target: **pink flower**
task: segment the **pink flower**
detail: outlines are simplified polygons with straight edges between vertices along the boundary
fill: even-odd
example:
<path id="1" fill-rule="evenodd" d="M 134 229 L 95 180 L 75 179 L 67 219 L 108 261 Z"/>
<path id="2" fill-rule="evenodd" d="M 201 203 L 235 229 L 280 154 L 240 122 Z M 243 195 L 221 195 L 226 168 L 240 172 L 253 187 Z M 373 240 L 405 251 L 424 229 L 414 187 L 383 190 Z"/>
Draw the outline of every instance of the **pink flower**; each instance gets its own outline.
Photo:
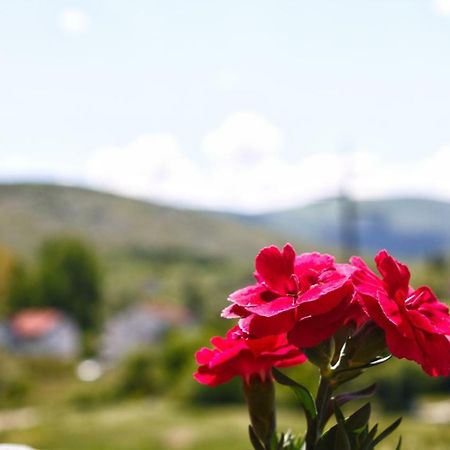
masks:
<path id="1" fill-rule="evenodd" d="M 287 332 L 290 342 L 300 347 L 311 347 L 334 334 L 341 325 L 355 316 L 360 317 L 364 316 L 358 304 L 352 302 L 353 290 L 350 278 L 354 268 L 347 264 L 336 264 L 332 256 L 318 253 L 305 253 L 297 256 L 291 244 L 286 244 L 281 251 L 275 246 L 263 248 L 255 259 L 255 276 L 257 283 L 232 293 L 228 299 L 233 303 L 221 313 L 226 318 L 241 318 L 239 325 L 246 333 L 258 337 Z"/>
<path id="2" fill-rule="evenodd" d="M 450 319 L 448 307 L 439 301 L 431 290 L 425 286 L 415 290 L 409 286 L 410 274 L 407 266 L 399 262 L 383 250 L 378 253 L 375 260 L 381 279 L 374 274 L 360 258 L 354 257 L 351 262 L 358 270 L 353 274 L 353 279 L 360 302 L 366 312 L 375 323 L 385 331 L 387 345 L 393 355 L 415 361 L 421 365 L 425 372 L 433 376 L 441 375 L 446 376 L 450 374 Z"/>
<path id="3" fill-rule="evenodd" d="M 241 376 L 248 384 L 253 376 L 257 377 L 263 382 L 271 377 L 271 367 L 286 367 L 301 364 L 307 359 L 298 349 L 287 342 L 285 335 L 275 335 L 257 339 L 248 338 L 236 325 L 227 333 L 225 338 L 214 336 L 211 340 L 214 349 L 202 348 L 196 354 L 196 360 L 200 366 L 194 376 L 196 380 L 203 384 L 214 386 L 224 383 L 236 376 Z"/>

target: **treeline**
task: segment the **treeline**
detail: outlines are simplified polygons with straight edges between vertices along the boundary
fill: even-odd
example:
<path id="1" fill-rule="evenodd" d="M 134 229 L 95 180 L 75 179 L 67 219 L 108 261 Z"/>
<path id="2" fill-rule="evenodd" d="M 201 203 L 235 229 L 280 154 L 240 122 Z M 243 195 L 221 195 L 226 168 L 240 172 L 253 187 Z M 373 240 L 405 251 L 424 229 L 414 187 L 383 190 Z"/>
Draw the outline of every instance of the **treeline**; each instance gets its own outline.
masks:
<path id="1" fill-rule="evenodd" d="M 70 315 L 79 325 L 83 332 L 89 333 L 97 331 L 101 322 L 102 300 L 102 272 L 96 253 L 86 242 L 74 237 L 57 237 L 45 241 L 41 246 L 33 262 L 26 263 L 22 259 L 5 248 L 0 248 L 0 292 L 1 308 L 3 315 L 9 315 L 24 308 L 36 308 L 49 307 L 56 308 Z"/>

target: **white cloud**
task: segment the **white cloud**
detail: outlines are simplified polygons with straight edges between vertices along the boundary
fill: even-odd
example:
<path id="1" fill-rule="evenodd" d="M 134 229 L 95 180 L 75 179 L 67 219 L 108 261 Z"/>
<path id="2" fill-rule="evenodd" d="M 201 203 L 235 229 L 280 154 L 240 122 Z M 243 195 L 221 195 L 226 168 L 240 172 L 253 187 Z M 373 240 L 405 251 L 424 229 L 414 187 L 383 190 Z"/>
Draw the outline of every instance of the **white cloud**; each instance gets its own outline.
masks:
<path id="1" fill-rule="evenodd" d="M 203 159 L 198 153 L 194 159 L 185 152 L 175 136 L 164 133 L 144 134 L 124 146 L 113 146 L 97 148 L 91 154 L 81 172 L 69 162 L 61 158 L 43 158 L 38 154 L 21 157 L 12 153 L 0 151 L 0 178 L 4 180 L 49 180 L 72 184 L 75 180 L 91 187 L 176 205 L 248 212 L 257 212 L 293 207 L 337 194 L 343 184 L 355 198 L 374 198 L 398 196 L 427 196 L 450 200 L 450 187 L 448 172 L 450 165 L 450 145 L 445 145 L 419 159 L 406 159 L 396 162 L 372 150 L 362 149 L 345 155 L 330 151 L 315 152 L 289 159 L 284 153 L 283 134 L 280 129 L 256 113 L 242 112 L 232 115 L 206 134 L 203 143 Z"/>
<path id="2" fill-rule="evenodd" d="M 445 16 L 450 16 L 450 0 L 434 0 L 433 3 L 433 7 L 436 12 L 440 15 Z"/>
<path id="3" fill-rule="evenodd" d="M 169 134 L 157 133 L 142 135 L 124 147 L 105 147 L 95 150 L 87 161 L 85 175 L 86 182 L 92 186 L 132 196 L 143 197 L 171 202 L 183 202 L 191 200 L 192 189 L 196 187 L 197 169 L 181 150 L 175 137 Z"/>
<path id="4" fill-rule="evenodd" d="M 282 131 L 266 119 L 255 113 L 239 112 L 228 117 L 215 129 L 207 133 L 203 141 L 204 161 L 194 160 L 184 153 L 175 137 L 168 134 L 146 134 L 123 147 L 107 147 L 96 150 L 87 163 L 86 182 L 92 186 L 133 196 L 196 207 L 252 212 L 289 208 L 330 196 L 336 196 L 344 185 L 356 198 L 374 198 L 399 195 L 422 195 L 435 196 L 450 200 L 450 189 L 447 170 L 450 165 L 450 146 L 444 146 L 421 160 L 412 160 L 396 163 L 380 157 L 375 151 L 362 150 L 344 155 L 333 152 L 316 152 L 290 161 L 282 152 L 284 139 Z"/>
<path id="5" fill-rule="evenodd" d="M 79 34 L 83 33 L 87 30 L 89 23 L 89 19 L 86 13 L 79 9 L 70 8 L 66 8 L 61 13 L 58 18 L 58 24 L 63 31 L 70 34 Z"/>
<path id="6" fill-rule="evenodd" d="M 252 165 L 271 155 L 277 154 L 281 150 L 283 142 L 283 134 L 281 130 L 259 115 L 253 112 L 238 112 L 230 116 L 216 129 L 207 133 L 203 141 L 204 149 L 208 156 L 222 164 Z"/>

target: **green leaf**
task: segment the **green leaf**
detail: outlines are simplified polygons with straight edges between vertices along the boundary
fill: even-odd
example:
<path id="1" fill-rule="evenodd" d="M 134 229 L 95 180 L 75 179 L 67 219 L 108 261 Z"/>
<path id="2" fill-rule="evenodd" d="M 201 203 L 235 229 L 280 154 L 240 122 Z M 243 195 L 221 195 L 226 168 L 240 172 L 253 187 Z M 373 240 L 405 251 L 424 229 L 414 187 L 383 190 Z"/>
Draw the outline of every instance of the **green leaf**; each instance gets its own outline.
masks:
<path id="1" fill-rule="evenodd" d="M 369 420 L 371 412 L 371 407 L 370 403 L 366 403 L 354 413 L 345 421 L 345 425 L 347 430 L 357 434 L 363 431 Z"/>
<path id="2" fill-rule="evenodd" d="M 335 449 L 344 450 L 351 450 L 350 440 L 349 439 L 346 432 L 345 427 L 341 426 L 338 426 L 335 437 Z"/>
<path id="3" fill-rule="evenodd" d="M 338 425 L 335 425 L 332 427 L 322 435 L 317 444 L 316 449 L 317 450 L 329 450 L 332 448 L 336 438 L 337 426 Z"/>
<path id="4" fill-rule="evenodd" d="M 276 450 L 283 450 L 284 444 L 284 434 L 283 432 L 280 436 L 278 444 L 276 447 Z"/>
<path id="5" fill-rule="evenodd" d="M 333 375 L 333 382 L 334 382 L 336 386 L 342 385 L 342 384 L 351 380 L 359 376 L 362 372 L 362 370 L 358 368 L 352 368 L 348 369 L 343 369 L 336 371 Z"/>
<path id="6" fill-rule="evenodd" d="M 392 433 L 400 424 L 402 420 L 401 416 L 400 418 L 399 418 L 395 421 L 376 437 L 373 441 L 373 448 L 376 445 Z"/>
<path id="7" fill-rule="evenodd" d="M 336 418 L 338 424 L 340 424 L 344 425 L 345 421 L 344 415 L 338 405 L 337 405 L 335 401 L 333 405 L 334 406 L 334 410 Z"/>
<path id="8" fill-rule="evenodd" d="M 353 400 L 357 400 L 371 397 L 375 393 L 376 389 L 376 384 L 372 384 L 366 388 L 357 391 L 339 394 L 335 396 L 335 400 L 339 406 L 341 406 Z"/>
<path id="9" fill-rule="evenodd" d="M 351 446 L 349 436 L 348 438 L 347 431 L 345 425 L 345 419 L 343 414 L 338 405 L 334 402 L 334 409 L 337 422 L 337 426 L 334 443 L 335 443 L 334 448 L 341 450 L 351 450 Z"/>
<path id="10" fill-rule="evenodd" d="M 254 449 L 255 450 L 265 450 L 263 445 L 262 444 L 254 431 L 252 426 L 250 424 L 249 427 L 249 434 L 250 440 Z"/>
<path id="11" fill-rule="evenodd" d="M 313 396 L 312 395 L 307 388 L 299 384 L 275 368 L 273 368 L 272 372 L 275 379 L 279 384 L 287 386 L 291 388 L 297 397 L 305 412 L 308 421 L 312 421 L 316 419 L 317 415 L 317 412 Z"/>
<path id="12" fill-rule="evenodd" d="M 339 375 L 350 372 L 355 371 L 361 371 L 367 368 L 373 367 L 383 363 L 387 361 L 392 358 L 392 354 L 385 355 L 387 356 L 377 358 L 367 363 L 362 365 L 358 365 L 347 367 L 342 368 L 335 371 L 335 375 Z"/>
<path id="13" fill-rule="evenodd" d="M 377 432 L 378 428 L 378 424 L 374 425 L 367 435 L 361 446 L 361 450 L 369 450 L 373 448 L 372 445 L 373 439 Z"/>
<path id="14" fill-rule="evenodd" d="M 351 450 L 351 446 L 350 442 L 345 426 L 345 420 L 342 412 L 335 403 L 335 413 L 337 421 L 337 427 L 335 437 L 335 444 L 334 448 L 341 450 Z"/>
<path id="15" fill-rule="evenodd" d="M 297 436 L 293 434 L 289 429 L 286 433 L 279 434 L 279 437 L 272 442 L 271 449 L 276 450 L 299 450 L 303 449 L 304 440 L 301 436 Z"/>
<path id="16" fill-rule="evenodd" d="M 371 367 L 381 364 L 387 361 L 392 358 L 392 354 L 388 354 L 387 356 L 378 358 L 370 362 L 369 365 Z"/>

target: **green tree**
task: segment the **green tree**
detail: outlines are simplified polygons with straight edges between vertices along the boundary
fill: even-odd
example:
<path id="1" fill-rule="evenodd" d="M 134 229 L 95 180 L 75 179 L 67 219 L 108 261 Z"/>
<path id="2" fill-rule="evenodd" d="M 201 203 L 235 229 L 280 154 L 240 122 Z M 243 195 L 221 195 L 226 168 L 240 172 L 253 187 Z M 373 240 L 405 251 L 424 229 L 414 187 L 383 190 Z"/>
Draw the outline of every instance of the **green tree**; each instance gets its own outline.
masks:
<path id="1" fill-rule="evenodd" d="M 22 308 L 34 306 L 36 302 L 36 296 L 32 284 L 32 280 L 22 260 L 12 252 L 6 248 L 0 246 L 0 310 L 2 314 L 8 314 Z"/>
<path id="2" fill-rule="evenodd" d="M 94 331 L 98 328 L 101 312 L 101 274 L 99 264 L 95 252 L 85 243 L 79 239 L 70 237 L 60 237 L 46 241 L 40 249 L 37 274 L 36 287 L 40 305 L 58 308 L 70 314 L 79 324 L 84 331 Z"/>
<path id="3" fill-rule="evenodd" d="M 21 261 L 17 261 L 12 268 L 11 271 L 7 288 L 5 309 L 7 313 L 13 313 L 24 308 L 39 306 L 39 299 L 37 298 L 36 291 L 34 288 L 34 281 L 27 270 L 25 266 Z"/>

